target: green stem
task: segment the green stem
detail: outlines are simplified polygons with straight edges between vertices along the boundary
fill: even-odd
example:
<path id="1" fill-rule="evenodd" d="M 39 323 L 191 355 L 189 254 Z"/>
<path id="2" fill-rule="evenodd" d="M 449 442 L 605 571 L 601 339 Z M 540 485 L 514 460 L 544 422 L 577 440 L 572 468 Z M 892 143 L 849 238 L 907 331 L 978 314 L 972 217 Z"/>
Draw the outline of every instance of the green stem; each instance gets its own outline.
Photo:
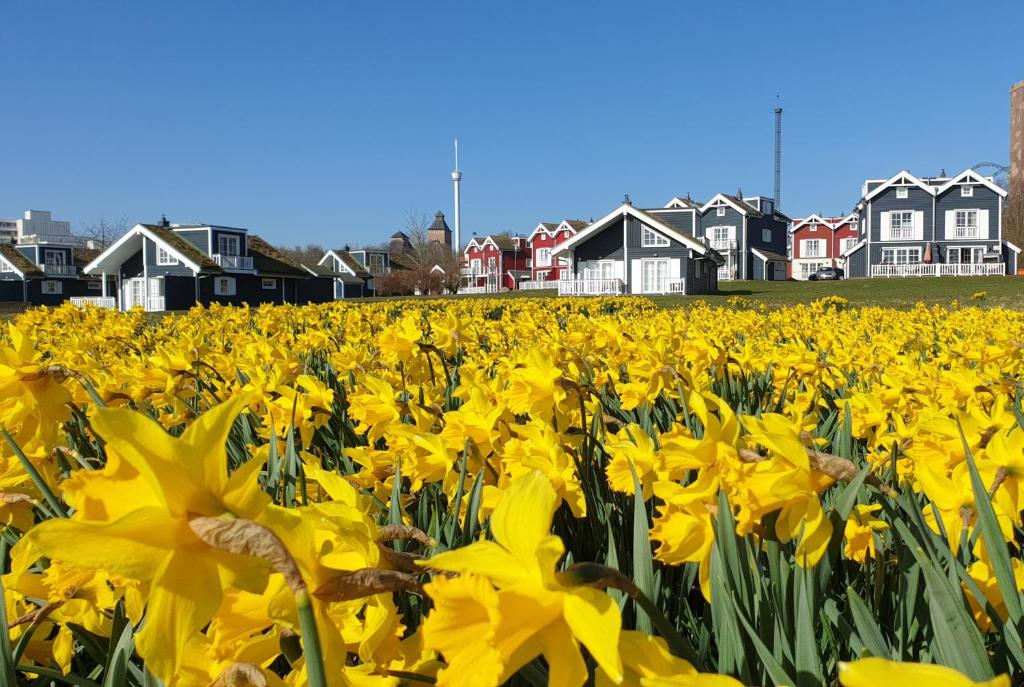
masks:
<path id="1" fill-rule="evenodd" d="M 61 517 L 67 517 L 67 511 L 61 502 L 53 493 L 40 474 L 15 441 L 5 427 L 0 427 L 0 434 L 6 441 L 16 455 L 35 485 L 40 491 L 44 498 L 57 515 Z"/>
<path id="2" fill-rule="evenodd" d="M 16 670 L 21 673 L 38 675 L 49 678 L 54 681 L 76 686 L 81 687 L 100 687 L 99 684 L 89 679 L 72 675 L 64 675 L 60 671 L 33 665 L 17 665 Z M 10 684 L 18 684 L 13 682 Z"/>
<path id="3" fill-rule="evenodd" d="M 4 589 L 0 579 L 0 680 L 5 684 L 16 685 L 14 667 L 16 663 L 13 659 L 10 641 Z M 6 539 L 0 539 L 0 573 L 6 573 L 6 561 L 8 556 L 9 544 Z"/>
<path id="4" fill-rule="evenodd" d="M 297 606 L 309 687 L 327 687 L 322 649 L 319 638 L 314 611 L 308 590 L 302 589 L 294 593 Z"/>

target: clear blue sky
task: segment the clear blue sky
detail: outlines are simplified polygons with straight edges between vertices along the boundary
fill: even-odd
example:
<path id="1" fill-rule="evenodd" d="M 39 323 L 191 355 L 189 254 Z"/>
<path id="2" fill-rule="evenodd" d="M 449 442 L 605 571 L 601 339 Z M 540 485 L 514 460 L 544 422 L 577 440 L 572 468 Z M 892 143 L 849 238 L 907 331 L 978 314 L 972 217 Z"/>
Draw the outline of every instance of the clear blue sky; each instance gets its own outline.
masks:
<path id="1" fill-rule="evenodd" d="M 134 221 L 198 221 L 248 227 L 275 242 L 361 243 L 379 241 L 401 227 L 408 211 L 451 214 L 451 141 L 458 135 L 462 148 L 464 232 L 529 231 L 540 221 L 601 216 L 630 194 L 637 206 L 655 206 L 686 192 L 703 201 L 718 191 L 772 195 L 772 109 L 778 92 L 784 108 L 783 209 L 791 214 L 849 212 L 865 177 L 886 177 L 905 167 L 920 175 L 959 170 L 980 161 L 1008 162 L 1008 87 L 1024 77 L 1024 2 L 664 2 L 398 2 L 324 3 L 183 1 L 155 3 L 6 0 L 0 7 L 4 39 L 0 69 L 0 216 L 16 216 L 27 208 L 47 209 L 74 222 L 125 216 Z"/>

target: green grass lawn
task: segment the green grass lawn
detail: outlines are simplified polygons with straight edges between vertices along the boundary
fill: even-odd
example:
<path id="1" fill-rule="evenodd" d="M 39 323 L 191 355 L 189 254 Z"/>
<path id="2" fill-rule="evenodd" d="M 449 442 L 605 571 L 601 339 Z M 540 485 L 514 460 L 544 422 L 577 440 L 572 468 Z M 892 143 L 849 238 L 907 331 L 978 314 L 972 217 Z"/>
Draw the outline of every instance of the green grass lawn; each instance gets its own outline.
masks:
<path id="1" fill-rule="evenodd" d="M 782 281 L 746 281 L 720 282 L 718 294 L 697 296 L 653 296 L 649 298 L 663 307 L 676 307 L 702 300 L 712 305 L 726 305 L 730 298 L 739 297 L 770 306 L 782 306 L 808 302 L 834 294 L 847 299 L 851 305 L 874 305 L 908 309 L 919 303 L 949 305 L 951 301 L 958 300 L 962 305 L 997 306 L 1024 310 L 1024 279 L 1012 277 L 913 277 L 913 278 L 863 279 L 812 282 Z M 470 298 L 522 298 L 555 296 L 556 290 L 519 291 L 453 297 Z M 984 298 L 973 298 L 975 293 L 986 292 Z"/>

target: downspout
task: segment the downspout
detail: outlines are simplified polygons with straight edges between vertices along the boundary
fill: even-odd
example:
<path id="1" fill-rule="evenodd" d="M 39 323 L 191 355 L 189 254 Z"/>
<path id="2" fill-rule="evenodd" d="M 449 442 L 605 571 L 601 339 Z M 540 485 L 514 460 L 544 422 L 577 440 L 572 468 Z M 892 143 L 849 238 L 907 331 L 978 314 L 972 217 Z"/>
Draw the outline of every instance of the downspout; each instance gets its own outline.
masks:
<path id="1" fill-rule="evenodd" d="M 628 251 L 628 224 L 629 218 L 627 210 L 623 210 L 623 246 L 625 291 L 628 295 L 634 291 L 631 281 L 631 272 Z"/>

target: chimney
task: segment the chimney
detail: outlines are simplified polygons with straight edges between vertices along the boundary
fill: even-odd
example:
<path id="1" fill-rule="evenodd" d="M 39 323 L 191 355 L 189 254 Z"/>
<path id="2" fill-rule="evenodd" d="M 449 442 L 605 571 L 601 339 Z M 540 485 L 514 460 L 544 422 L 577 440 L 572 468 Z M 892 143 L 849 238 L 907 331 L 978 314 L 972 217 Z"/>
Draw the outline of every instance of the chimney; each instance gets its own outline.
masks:
<path id="1" fill-rule="evenodd" d="M 623 203 L 626 205 L 632 205 L 629 195 L 630 194 L 625 194 Z"/>
<path id="2" fill-rule="evenodd" d="M 165 228 L 170 226 L 170 224 L 166 217 L 166 215 L 162 215 L 161 218 L 160 226 Z"/>
<path id="3" fill-rule="evenodd" d="M 1024 80 L 1013 85 L 1010 90 L 1011 123 L 1010 128 L 1010 167 L 1007 221 L 1005 225 L 1007 238 L 1016 243 L 1024 239 Z"/>

